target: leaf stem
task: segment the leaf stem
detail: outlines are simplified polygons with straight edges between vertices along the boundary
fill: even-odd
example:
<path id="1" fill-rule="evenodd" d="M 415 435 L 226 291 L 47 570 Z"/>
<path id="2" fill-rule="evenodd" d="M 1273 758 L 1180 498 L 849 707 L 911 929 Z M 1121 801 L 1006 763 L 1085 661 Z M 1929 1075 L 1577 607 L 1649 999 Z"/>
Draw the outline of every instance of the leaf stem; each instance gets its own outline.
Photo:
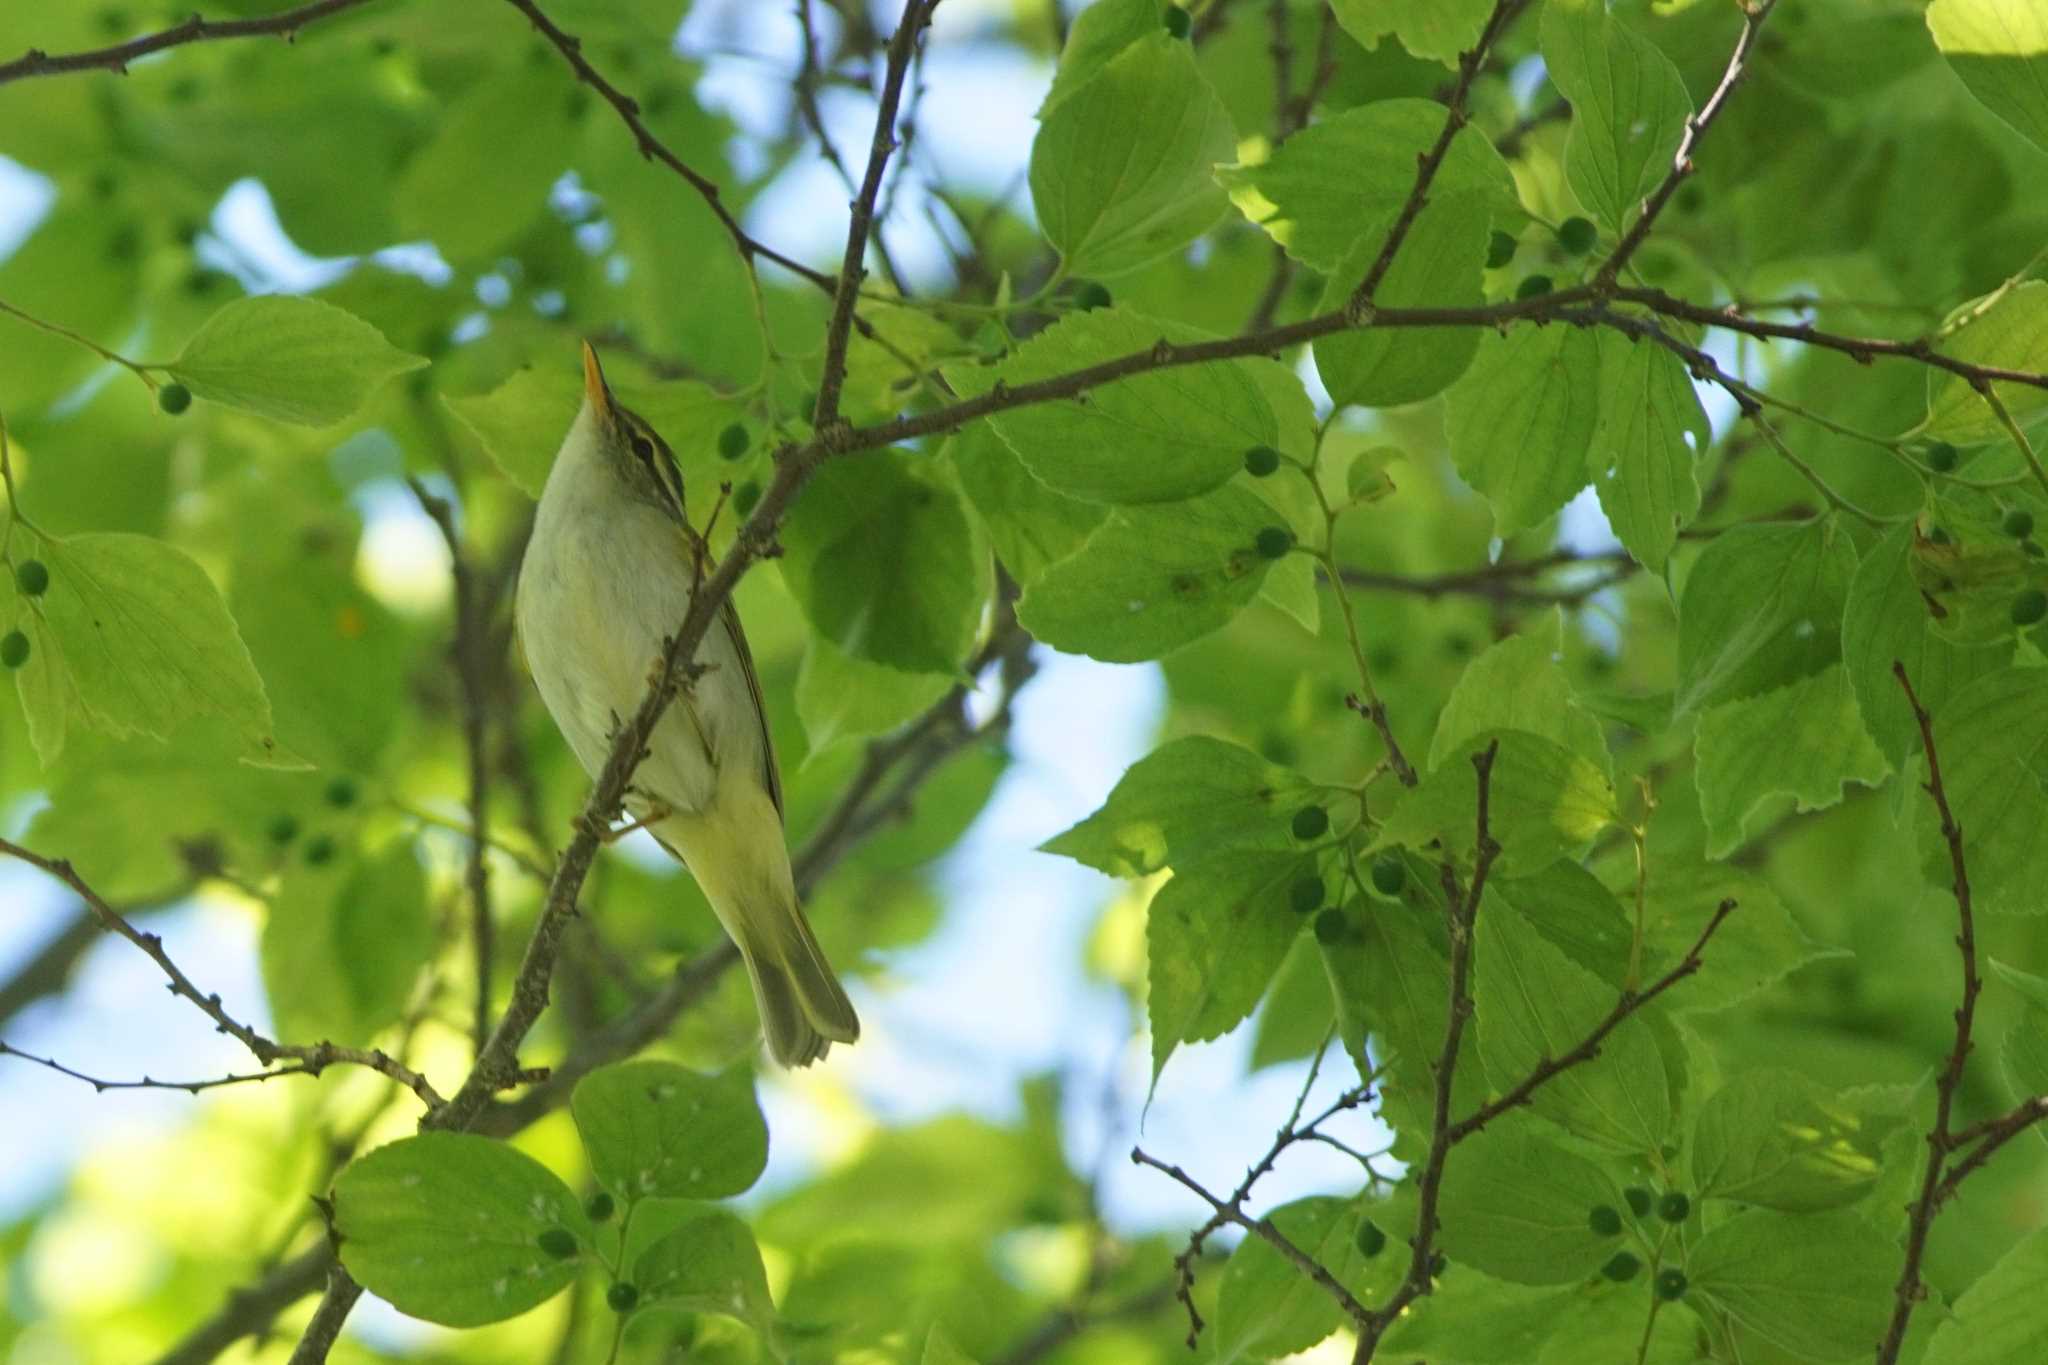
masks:
<path id="1" fill-rule="evenodd" d="M 103 346 L 77 331 L 37 317 L 1 299 L 0 311 L 44 332 L 66 339 L 89 350 L 104 361 L 124 367 L 137 376 L 154 393 L 158 386 L 156 381 L 148 372 L 148 368 Z"/>

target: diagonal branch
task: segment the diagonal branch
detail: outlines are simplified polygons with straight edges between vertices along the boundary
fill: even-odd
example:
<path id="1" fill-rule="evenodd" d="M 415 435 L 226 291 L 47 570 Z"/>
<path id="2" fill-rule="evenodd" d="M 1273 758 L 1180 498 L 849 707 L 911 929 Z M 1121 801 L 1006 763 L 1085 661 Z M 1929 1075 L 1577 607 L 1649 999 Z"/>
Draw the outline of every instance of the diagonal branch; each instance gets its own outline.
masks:
<path id="1" fill-rule="evenodd" d="M 1724 108 L 1736 85 L 1741 81 L 1762 25 L 1775 7 L 1777 0 L 1738 0 L 1744 16 L 1744 25 L 1719 82 L 1699 111 L 1688 117 L 1670 169 L 1643 204 L 1638 218 L 1595 274 L 1595 284 L 1604 291 L 1612 288 L 1624 267 L 1649 236 L 1655 221 L 1684 180 L 1694 173 L 1693 155 L 1702 137 Z"/>
<path id="2" fill-rule="evenodd" d="M 203 993 L 169 955 L 159 934 L 137 928 L 93 889 L 67 860 L 48 858 L 10 840 L 0 839 L 0 855 L 10 856 L 35 867 L 67 886 L 82 899 L 102 929 L 122 936 L 151 958 L 165 977 L 167 990 L 189 1002 L 214 1023 L 216 1031 L 235 1038 L 267 1068 L 283 1060 L 304 1064 L 276 1074 L 318 1074 L 328 1066 L 339 1064 L 357 1065 L 374 1070 L 410 1088 L 431 1111 L 444 1102 L 425 1077 L 379 1049 L 366 1050 L 325 1042 L 309 1045 L 286 1044 L 275 1041 L 228 1014 L 218 993 Z"/>
<path id="3" fill-rule="evenodd" d="M 1474 47 L 1460 55 L 1457 76 L 1448 97 L 1445 120 L 1435 143 L 1418 158 L 1416 179 L 1369 268 L 1351 296 L 1347 310 L 1355 316 L 1366 312 L 1427 200 L 1429 190 L 1457 134 L 1467 125 L 1465 106 L 1477 76 L 1490 51 L 1523 6 L 1526 0 L 1497 0 Z"/>
<path id="4" fill-rule="evenodd" d="M 868 162 L 858 193 L 852 201 L 845 250 L 827 330 L 823 365 L 812 423 L 814 432 L 829 433 L 839 422 L 839 406 L 857 297 L 865 274 L 864 259 L 876 202 L 889 158 L 896 146 L 895 124 L 902 89 L 919 36 L 928 25 L 939 0 L 906 0 L 903 13 L 890 44 Z"/>
<path id="5" fill-rule="evenodd" d="M 0 85 L 23 79 L 99 69 L 125 75 L 129 63 L 157 52 L 190 43 L 272 35 L 290 42 L 301 28 L 349 9 L 361 7 L 371 0 L 315 0 L 294 9 L 258 18 L 208 21 L 196 15 L 170 28 L 103 48 L 53 55 L 34 48 L 15 61 L 0 64 Z"/>
<path id="6" fill-rule="evenodd" d="M 1928 1154 L 1918 1194 L 1910 1208 L 1905 1250 L 1890 1321 L 1876 1357 L 1877 1365 L 1893 1365 L 1898 1360 L 1912 1314 L 1927 1292 L 1919 1273 L 1930 1230 L 1946 1192 L 2008 1139 L 1989 1134 L 1946 1182 L 1943 1171 L 1959 1137 L 1953 1123 L 1954 1104 L 1971 1047 L 1975 1005 L 1982 986 L 1975 943 L 1973 905 L 1961 827 L 1954 817 L 1943 781 L 1931 714 L 1922 705 L 1902 662 L 1894 661 L 1893 670 L 1917 721 L 1929 770 L 1925 788 L 1939 815 L 1941 832 L 1949 852 L 1958 921 L 1956 944 L 1960 958 L 1961 984 L 1952 1046 L 1936 1082 L 1936 1113 L 1927 1138 Z M 2026 1126 L 2024 1122 L 2012 1130 L 2015 1134 Z"/>

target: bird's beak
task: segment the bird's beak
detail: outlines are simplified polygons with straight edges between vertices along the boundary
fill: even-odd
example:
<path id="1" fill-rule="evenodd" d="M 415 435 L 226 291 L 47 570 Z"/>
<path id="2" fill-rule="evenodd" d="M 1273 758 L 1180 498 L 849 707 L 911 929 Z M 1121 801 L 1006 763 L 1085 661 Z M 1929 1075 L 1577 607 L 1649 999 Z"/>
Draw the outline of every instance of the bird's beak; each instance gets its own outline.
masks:
<path id="1" fill-rule="evenodd" d="M 589 342 L 585 341 L 582 346 L 586 401 L 600 417 L 609 420 L 613 414 L 612 400 L 597 355 Z"/>

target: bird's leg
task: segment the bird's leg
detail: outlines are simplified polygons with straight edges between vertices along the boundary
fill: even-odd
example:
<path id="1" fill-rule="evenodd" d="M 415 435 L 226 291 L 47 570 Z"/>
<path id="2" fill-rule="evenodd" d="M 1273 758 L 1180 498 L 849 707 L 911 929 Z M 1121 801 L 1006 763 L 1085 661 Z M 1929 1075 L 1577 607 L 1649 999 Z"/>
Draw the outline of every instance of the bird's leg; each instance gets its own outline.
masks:
<path id="1" fill-rule="evenodd" d="M 622 826 L 601 830 L 598 835 L 600 841 L 606 844 L 616 843 L 634 832 L 661 822 L 673 813 L 672 809 L 664 803 L 646 798 L 646 806 L 640 814 Z"/>

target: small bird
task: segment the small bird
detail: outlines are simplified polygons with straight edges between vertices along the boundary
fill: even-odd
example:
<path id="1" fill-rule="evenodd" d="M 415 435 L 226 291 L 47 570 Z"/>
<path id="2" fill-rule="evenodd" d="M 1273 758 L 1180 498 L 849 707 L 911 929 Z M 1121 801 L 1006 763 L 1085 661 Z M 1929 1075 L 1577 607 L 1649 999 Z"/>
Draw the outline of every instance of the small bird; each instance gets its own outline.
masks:
<path id="1" fill-rule="evenodd" d="M 649 690 L 668 636 L 679 628 L 708 563 L 708 546 L 686 518 L 684 481 L 670 448 L 645 420 L 613 399 L 593 348 L 584 343 L 584 402 L 564 440 L 542 493 L 517 587 L 515 621 L 519 642 L 546 707 L 580 763 L 593 778 L 602 770 L 623 719 L 634 714 Z M 756 672 L 736 609 L 729 599 L 695 654 L 700 670 L 660 718 L 626 796 L 627 811 L 688 868 L 747 965 L 770 1054 L 781 1066 L 804 1066 L 825 1056 L 831 1042 L 852 1043 L 859 1035 L 859 1021 L 798 905 L 784 832 L 781 785 Z"/>

